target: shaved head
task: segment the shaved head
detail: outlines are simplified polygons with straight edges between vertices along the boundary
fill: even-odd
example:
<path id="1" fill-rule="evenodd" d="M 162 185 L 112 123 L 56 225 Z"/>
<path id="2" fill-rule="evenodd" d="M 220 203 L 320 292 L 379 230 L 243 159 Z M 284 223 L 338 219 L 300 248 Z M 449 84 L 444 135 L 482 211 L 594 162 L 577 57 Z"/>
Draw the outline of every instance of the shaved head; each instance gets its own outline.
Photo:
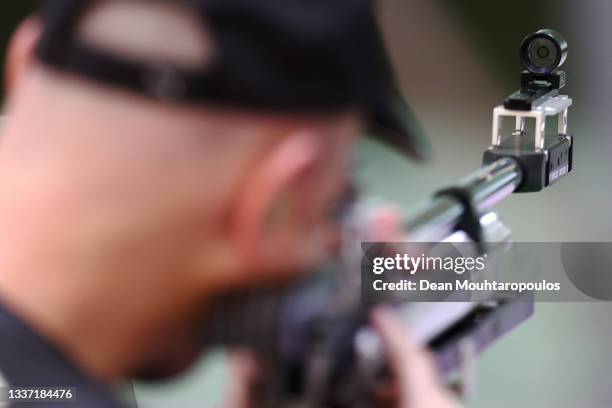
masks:
<path id="1" fill-rule="evenodd" d="M 297 114 L 162 101 L 51 68 L 33 58 L 37 22 L 33 20 L 17 33 L 9 61 L 12 67 L 8 113 L 0 146 L 0 231 L 0 293 L 46 335 L 65 347 L 87 370 L 104 379 L 116 379 L 126 375 L 175 373 L 193 360 L 202 347 L 198 329 L 208 302 L 220 293 L 292 279 L 325 259 L 337 225 L 328 216 L 345 189 L 353 157 L 350 151 L 361 132 L 362 118 L 357 110 L 319 114 Z M 188 69 L 204 68 L 215 59 L 214 45 L 194 12 L 173 2 L 100 0 L 85 14 L 77 30 L 82 41 L 127 59 L 176 64 Z"/>

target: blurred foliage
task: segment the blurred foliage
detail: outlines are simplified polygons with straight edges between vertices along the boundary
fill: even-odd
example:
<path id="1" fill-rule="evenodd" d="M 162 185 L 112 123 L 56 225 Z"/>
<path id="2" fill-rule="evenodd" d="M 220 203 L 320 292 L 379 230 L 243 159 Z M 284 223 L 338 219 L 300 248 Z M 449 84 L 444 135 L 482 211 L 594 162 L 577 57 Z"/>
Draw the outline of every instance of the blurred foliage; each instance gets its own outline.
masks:
<path id="1" fill-rule="evenodd" d="M 559 8 L 553 0 L 517 0 L 502 2 L 487 0 L 469 0 L 465 1 L 451 0 L 440 0 L 442 4 L 448 8 L 452 14 L 458 16 L 474 43 L 483 50 L 485 55 L 500 77 L 507 81 L 517 82 L 518 78 L 517 73 L 522 68 L 519 61 L 518 52 L 520 43 L 526 35 L 539 29 L 546 28 L 555 29 L 554 25 L 558 22 L 559 18 L 558 14 Z M 516 64 L 507 64 L 508 59 L 507 50 L 516 48 Z"/>

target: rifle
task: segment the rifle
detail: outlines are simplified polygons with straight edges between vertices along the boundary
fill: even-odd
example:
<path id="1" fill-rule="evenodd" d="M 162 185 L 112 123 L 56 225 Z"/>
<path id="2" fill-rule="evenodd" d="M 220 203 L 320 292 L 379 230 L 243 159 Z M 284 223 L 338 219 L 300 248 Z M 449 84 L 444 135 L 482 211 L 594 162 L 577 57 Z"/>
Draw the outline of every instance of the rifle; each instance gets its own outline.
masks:
<path id="1" fill-rule="evenodd" d="M 362 230 L 373 211 L 371 204 L 362 202 L 354 205 L 345 218 L 343 256 L 339 262 L 292 287 L 237 294 L 223 298 L 207 322 L 205 337 L 208 345 L 246 346 L 255 351 L 268 365 L 269 380 L 260 402 L 261 407 L 280 406 L 290 402 L 306 407 L 368 407 L 366 393 L 369 385 L 387 374 L 384 353 L 376 336 L 367 326 L 370 305 L 362 302 L 360 267 L 361 245 L 367 232 Z M 546 29 L 527 36 L 521 46 L 521 60 L 526 69 L 521 75 L 521 88 L 493 110 L 492 144 L 484 153 L 482 167 L 454 186 L 439 191 L 403 222 L 409 241 L 431 246 L 439 242 L 460 242 L 471 247 L 475 254 L 493 254 L 502 250 L 510 240 L 510 233 L 491 208 L 514 193 L 531 193 L 543 190 L 569 174 L 573 167 L 573 137 L 567 134 L 567 119 L 572 100 L 558 91 L 565 86 L 566 74 L 558 69 L 567 57 L 567 43 L 559 33 Z M 534 299 L 528 293 L 520 296 L 457 302 L 415 302 L 404 299 L 391 300 L 407 328 L 416 339 L 433 350 L 443 374 L 460 373 L 463 392 L 469 392 L 473 381 L 473 362 L 477 355 L 533 314 Z M 514 118 L 514 130 L 509 136 L 504 134 L 503 120 Z M 547 133 L 547 118 L 558 117 L 557 131 Z M 535 126 L 531 132 L 526 126 L 528 118 L 534 118 Z"/>

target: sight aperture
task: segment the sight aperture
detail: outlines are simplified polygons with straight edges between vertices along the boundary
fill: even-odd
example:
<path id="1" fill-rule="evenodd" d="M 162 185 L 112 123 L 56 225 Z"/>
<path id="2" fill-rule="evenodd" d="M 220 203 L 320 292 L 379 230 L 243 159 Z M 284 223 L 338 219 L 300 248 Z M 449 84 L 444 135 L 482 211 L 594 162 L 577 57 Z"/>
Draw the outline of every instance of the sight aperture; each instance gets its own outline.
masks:
<path id="1" fill-rule="evenodd" d="M 567 56 L 567 50 L 568 48 L 566 40 L 556 31 L 548 29 L 544 29 L 536 32 L 526 37 L 522 42 L 520 55 L 521 61 L 525 68 L 532 73 L 542 75 L 546 75 L 551 74 L 559 68 L 564 62 Z"/>
<path id="2" fill-rule="evenodd" d="M 533 41 L 529 47 L 529 58 L 534 65 L 541 68 L 550 69 L 556 69 L 555 64 L 558 58 L 557 50 L 553 42 L 547 38 L 538 38 Z"/>

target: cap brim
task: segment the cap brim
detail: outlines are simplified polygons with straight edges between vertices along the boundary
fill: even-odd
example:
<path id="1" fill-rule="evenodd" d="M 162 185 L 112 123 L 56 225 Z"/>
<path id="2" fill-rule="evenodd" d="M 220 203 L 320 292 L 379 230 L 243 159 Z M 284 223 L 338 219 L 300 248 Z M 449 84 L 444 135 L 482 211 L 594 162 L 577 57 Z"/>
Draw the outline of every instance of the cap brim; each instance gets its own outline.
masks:
<path id="1" fill-rule="evenodd" d="M 412 111 L 401 97 L 389 98 L 385 101 L 380 101 L 370 106 L 370 134 L 375 138 L 390 146 L 401 153 L 413 159 L 420 161 L 426 160 L 430 154 L 430 147 L 422 127 Z"/>

